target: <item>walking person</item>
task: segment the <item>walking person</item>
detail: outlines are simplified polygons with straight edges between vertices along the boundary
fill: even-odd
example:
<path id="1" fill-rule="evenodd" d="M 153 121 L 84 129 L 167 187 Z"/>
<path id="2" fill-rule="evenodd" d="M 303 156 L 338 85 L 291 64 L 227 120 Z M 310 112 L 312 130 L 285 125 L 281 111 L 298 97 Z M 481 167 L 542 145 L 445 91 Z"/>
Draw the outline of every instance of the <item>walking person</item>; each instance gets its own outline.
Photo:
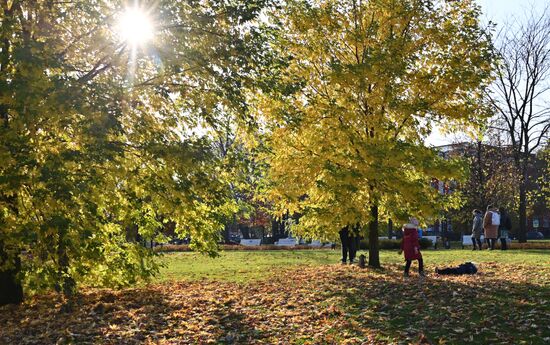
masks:
<path id="1" fill-rule="evenodd" d="M 350 229 L 349 224 L 339 231 L 340 238 L 342 246 L 342 264 L 346 264 L 349 254 L 349 263 L 352 264 L 354 263 L 355 257 L 357 250 L 357 238 L 356 240 L 357 235 Z"/>
<path id="2" fill-rule="evenodd" d="M 476 250 L 476 243 L 479 250 L 483 250 L 482 249 L 481 235 L 483 231 L 483 224 L 482 213 L 480 210 L 476 209 L 473 212 L 474 219 L 473 217 L 472 233 L 471 238 L 473 246 L 472 250 Z"/>
<path id="3" fill-rule="evenodd" d="M 401 249 L 398 254 L 404 253 L 406 263 L 404 273 L 404 277 L 409 277 L 409 270 L 413 260 L 417 260 L 419 267 L 418 271 L 420 276 L 424 276 L 424 272 L 423 261 L 422 255 L 420 251 L 420 246 L 419 242 L 417 225 L 409 223 L 403 226 L 403 237 L 401 243 Z"/>
<path id="4" fill-rule="evenodd" d="M 495 245 L 498 234 L 498 228 L 500 224 L 500 215 L 496 209 L 492 205 L 488 205 L 483 221 L 484 234 L 486 239 L 488 242 L 488 250 L 494 250 Z"/>
<path id="5" fill-rule="evenodd" d="M 511 224 L 511 220 L 507 212 L 502 206 L 499 210 L 500 211 L 500 215 L 499 236 L 501 244 L 501 250 L 507 250 L 507 242 L 509 234 L 509 230 L 510 231 L 512 226 Z"/>

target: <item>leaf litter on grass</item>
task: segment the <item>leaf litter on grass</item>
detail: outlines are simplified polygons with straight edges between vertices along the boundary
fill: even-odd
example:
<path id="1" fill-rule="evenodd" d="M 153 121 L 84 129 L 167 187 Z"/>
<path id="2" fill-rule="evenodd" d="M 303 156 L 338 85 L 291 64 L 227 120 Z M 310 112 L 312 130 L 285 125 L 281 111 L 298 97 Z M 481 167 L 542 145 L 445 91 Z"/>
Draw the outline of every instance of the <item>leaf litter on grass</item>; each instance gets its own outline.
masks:
<path id="1" fill-rule="evenodd" d="M 0 308 L 0 343 L 13 344 L 254 344 L 328 344 L 415 343 L 422 344 L 515 343 L 544 344 L 549 337 L 550 293 L 549 268 L 493 263 L 487 263 L 480 266 L 481 274 L 470 276 L 430 276 L 421 280 L 415 275 L 407 279 L 402 278 L 401 265 L 388 265 L 383 271 L 362 270 L 354 266 L 329 265 L 280 271 L 267 279 L 240 284 L 208 280 L 169 282 L 120 291 L 89 289 L 83 291 L 71 313 L 58 312 L 61 303 L 54 295 L 38 296 L 17 307 L 9 306 Z"/>

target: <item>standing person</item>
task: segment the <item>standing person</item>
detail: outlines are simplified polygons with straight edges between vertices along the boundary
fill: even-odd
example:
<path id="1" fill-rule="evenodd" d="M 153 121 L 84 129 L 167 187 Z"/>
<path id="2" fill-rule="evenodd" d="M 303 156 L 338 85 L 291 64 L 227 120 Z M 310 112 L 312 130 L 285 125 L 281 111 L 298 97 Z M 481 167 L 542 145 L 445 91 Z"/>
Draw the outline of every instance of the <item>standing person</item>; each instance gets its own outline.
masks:
<path id="1" fill-rule="evenodd" d="M 346 264 L 348 257 L 349 253 L 349 263 L 353 265 L 357 249 L 356 246 L 356 237 L 354 233 L 350 229 L 349 224 L 343 228 L 339 231 L 340 238 L 342 245 L 342 264 Z"/>
<path id="2" fill-rule="evenodd" d="M 419 268 L 419 275 L 424 277 L 423 260 L 420 250 L 420 247 L 418 235 L 417 225 L 409 223 L 403 226 L 403 237 L 401 243 L 401 249 L 399 252 L 400 255 L 403 251 L 406 263 L 404 272 L 404 276 L 407 277 L 409 276 L 409 272 L 412 260 L 418 260 Z"/>
<path id="3" fill-rule="evenodd" d="M 498 228 L 500 224 L 500 215 L 496 209 L 491 205 L 489 205 L 486 212 L 483 220 L 484 234 L 487 240 L 489 245 L 488 250 L 494 250 L 494 248 L 498 234 Z"/>
<path id="4" fill-rule="evenodd" d="M 476 250 L 476 243 L 480 251 L 482 248 L 481 235 L 483 231 L 483 224 L 482 213 L 480 210 L 476 209 L 473 212 L 474 219 L 473 217 L 472 233 L 471 237 L 473 246 L 473 250 Z"/>
<path id="5" fill-rule="evenodd" d="M 500 237 L 501 246 L 501 250 L 507 250 L 507 241 L 509 232 L 511 229 L 511 220 L 508 214 L 505 209 L 501 207 L 499 210 L 500 212 L 499 239 Z"/>

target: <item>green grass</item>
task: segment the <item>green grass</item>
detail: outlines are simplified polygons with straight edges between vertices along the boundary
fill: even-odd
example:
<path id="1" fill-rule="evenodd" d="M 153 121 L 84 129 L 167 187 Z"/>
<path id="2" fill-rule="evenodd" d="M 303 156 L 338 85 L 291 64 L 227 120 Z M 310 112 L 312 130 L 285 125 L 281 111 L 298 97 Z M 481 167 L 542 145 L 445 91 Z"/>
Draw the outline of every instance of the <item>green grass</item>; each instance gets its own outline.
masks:
<path id="1" fill-rule="evenodd" d="M 285 269 L 291 268 L 299 270 L 301 266 L 318 266 L 330 264 L 337 264 L 341 257 L 340 250 L 277 250 L 275 251 L 231 251 L 221 252 L 219 257 L 213 258 L 193 252 L 183 252 L 166 254 L 161 258 L 165 266 L 157 277 L 158 281 L 177 280 L 199 280 L 203 279 L 238 282 L 244 282 L 266 278 Z M 468 261 L 479 263 L 498 262 L 507 264 L 542 265 L 550 266 L 550 250 L 541 250 L 473 251 L 469 249 L 456 249 L 426 250 L 422 252 L 427 270 L 432 270 L 436 267 L 441 267 L 454 265 Z M 403 264 L 403 256 L 394 251 L 384 251 L 380 252 L 382 266 L 390 264 Z M 364 254 L 368 256 L 366 251 L 360 251 L 357 255 Z"/>
<path id="2" fill-rule="evenodd" d="M 88 289 L 78 298 L 78 308 L 68 312 L 51 312 L 59 309 L 63 301 L 50 295 L 38 296 L 17 307 L 0 309 L 0 343 L 13 344 L 96 343 L 131 344 L 300 344 L 304 345 L 323 344 L 520 344 L 545 345 L 550 343 L 550 250 L 473 251 L 469 249 L 423 250 L 428 276 L 422 279 L 416 274 L 416 263 L 410 278 L 404 278 L 402 272 L 403 257 L 395 251 L 381 251 L 382 271 L 339 265 L 340 251 L 323 250 L 227 251 L 214 259 L 188 251 L 162 256 L 165 266 L 155 283 L 129 289 L 115 290 Z M 466 261 L 479 262 L 480 274 L 459 276 L 439 276 L 432 272 L 435 267 L 453 266 Z"/>
<path id="3" fill-rule="evenodd" d="M 321 250 L 231 251 L 223 252 L 217 259 L 190 252 L 167 254 L 162 259 L 166 265 L 157 279 L 165 285 L 169 285 L 171 280 L 201 281 L 199 285 L 213 280 L 221 286 L 230 286 L 233 281 L 250 289 L 259 284 L 264 287 L 255 294 L 272 285 L 275 291 L 286 289 L 283 296 L 300 301 L 311 297 L 320 298 L 299 312 L 305 316 L 309 309 L 334 311 L 327 315 L 328 322 L 334 321 L 334 328 L 324 328 L 323 336 L 332 339 L 326 343 L 339 343 L 354 337 L 366 341 L 365 332 L 376 337 L 370 341 L 386 343 L 417 342 L 423 335 L 435 343 L 463 344 L 504 343 L 546 344 L 550 338 L 550 326 L 544 320 L 550 311 L 550 250 L 529 249 L 501 251 L 474 251 L 468 249 L 424 250 L 423 255 L 428 275 L 425 281 L 417 278 L 415 263 L 411 278 L 403 280 L 401 272 L 404 257 L 395 251 L 385 250 L 380 251 L 381 264 L 387 268 L 382 271 L 340 266 L 340 250 Z M 480 275 L 459 277 L 438 276 L 433 273 L 435 267 L 455 266 L 466 261 L 479 263 Z M 267 305 L 259 303 L 250 315 L 261 313 L 267 315 L 285 313 L 286 309 L 277 305 Z M 316 344 L 320 342 L 307 335 L 298 335 L 287 343 L 300 344 Z M 299 289 L 308 285 L 306 293 Z M 273 280 L 259 282 L 271 276 Z M 368 253 L 361 250 L 358 255 Z"/>
<path id="4" fill-rule="evenodd" d="M 289 251 L 282 250 L 270 251 L 265 251 L 233 251 L 221 252 L 219 257 L 213 258 L 200 254 L 191 252 L 182 252 L 163 255 L 162 261 L 165 265 L 158 278 L 161 281 L 182 279 L 187 280 L 194 280 L 207 279 L 240 282 L 265 278 L 281 269 L 303 265 L 319 265 L 335 263 L 338 259 L 333 251 L 323 250 L 311 250 Z"/>

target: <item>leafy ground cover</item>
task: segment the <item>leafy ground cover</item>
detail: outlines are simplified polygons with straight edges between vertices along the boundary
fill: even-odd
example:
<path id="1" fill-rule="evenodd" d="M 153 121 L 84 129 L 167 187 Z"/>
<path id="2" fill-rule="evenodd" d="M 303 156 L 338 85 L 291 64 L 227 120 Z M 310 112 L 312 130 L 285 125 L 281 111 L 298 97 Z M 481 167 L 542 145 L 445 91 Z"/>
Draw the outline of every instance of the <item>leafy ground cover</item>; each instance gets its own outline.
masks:
<path id="1" fill-rule="evenodd" d="M 550 341 L 550 251 L 473 252 L 465 250 L 425 251 L 427 271 L 432 272 L 436 265 L 444 266 L 471 260 L 478 262 L 480 273 L 474 276 L 444 277 L 429 273 L 424 280 L 415 275 L 407 279 L 402 277 L 401 257 L 392 252 L 382 252 L 383 270 L 373 270 L 335 264 L 339 254 L 333 251 L 224 252 L 219 259 L 210 259 L 191 253 L 178 253 L 165 258 L 167 265 L 158 282 L 142 287 L 117 291 L 84 289 L 73 312 L 59 313 L 60 302 L 55 295 L 35 296 L 20 307 L 3 307 L 0 311 L 0 343 L 13 344 L 97 343 L 106 344 L 302 344 L 429 343 L 466 344 L 470 343 L 545 344 Z"/>

